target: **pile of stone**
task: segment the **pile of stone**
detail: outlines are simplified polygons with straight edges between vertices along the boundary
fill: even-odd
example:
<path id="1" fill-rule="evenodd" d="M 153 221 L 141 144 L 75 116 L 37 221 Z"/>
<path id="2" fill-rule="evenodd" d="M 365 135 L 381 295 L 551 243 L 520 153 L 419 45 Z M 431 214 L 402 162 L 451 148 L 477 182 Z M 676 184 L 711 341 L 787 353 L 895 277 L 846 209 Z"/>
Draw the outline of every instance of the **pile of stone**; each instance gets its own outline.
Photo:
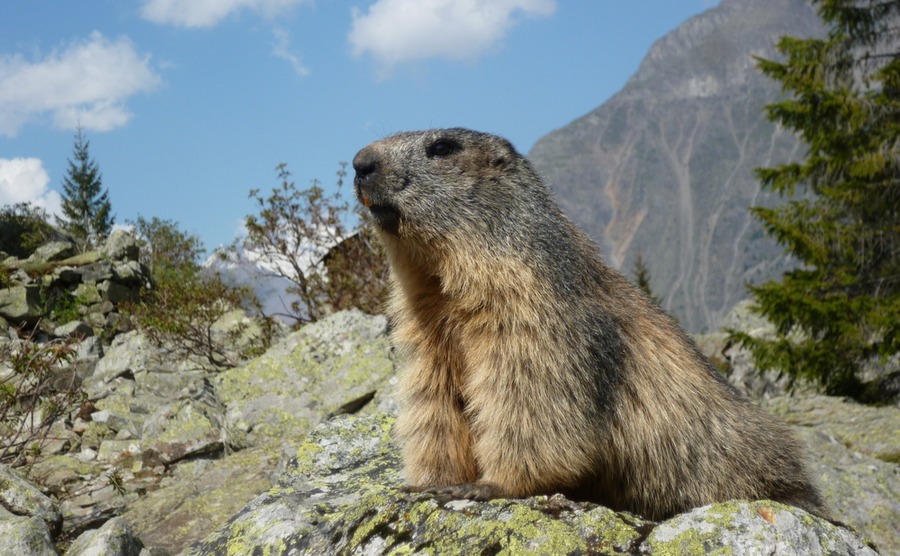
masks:
<path id="1" fill-rule="evenodd" d="M 66 241 L 55 241 L 42 246 L 26 259 L 7 258 L 0 263 L 0 267 L 6 276 L 0 294 L 0 325 L 4 330 L 10 325 L 18 327 L 38 327 L 52 337 L 89 337 L 102 334 L 108 339 L 130 328 L 128 320 L 119 311 L 120 304 L 137 300 L 140 290 L 148 281 L 148 271 L 139 262 L 139 245 L 136 239 L 122 229 L 112 233 L 102 248 L 78 254 L 76 244 Z M 74 307 L 79 313 L 67 322 L 54 322 L 53 305 Z"/>

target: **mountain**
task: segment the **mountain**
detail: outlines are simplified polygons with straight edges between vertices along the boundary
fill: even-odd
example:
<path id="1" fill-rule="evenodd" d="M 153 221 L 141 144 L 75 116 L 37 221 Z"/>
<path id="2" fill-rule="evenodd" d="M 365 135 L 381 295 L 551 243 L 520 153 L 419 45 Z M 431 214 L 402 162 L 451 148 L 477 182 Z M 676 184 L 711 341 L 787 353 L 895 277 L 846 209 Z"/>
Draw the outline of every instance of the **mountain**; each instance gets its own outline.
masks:
<path id="1" fill-rule="evenodd" d="M 295 285 L 282 275 L 292 273 L 289 261 L 283 258 L 275 258 L 238 246 L 235 252 L 229 252 L 225 258 L 217 252 L 210 256 L 202 265 L 205 270 L 217 273 L 225 283 L 235 286 L 247 286 L 253 291 L 260 303 L 263 314 L 276 317 L 286 324 L 294 324 L 294 319 L 289 317 L 292 304 L 300 299 L 298 295 L 289 291 Z M 304 255 L 299 259 L 305 273 L 323 256 L 311 246 L 302 250 Z"/>
<path id="2" fill-rule="evenodd" d="M 745 283 L 757 283 L 779 275 L 790 263 L 776 244 L 768 238 L 747 210 L 750 205 L 777 203 L 779 199 L 761 190 L 753 168 L 787 162 L 806 153 L 791 133 L 767 121 L 762 107 L 779 99 L 780 89 L 756 69 L 754 57 L 777 58 L 774 46 L 781 36 L 820 36 L 825 32 L 813 8 L 802 0 L 723 0 L 718 6 L 692 18 L 654 44 L 636 72 L 620 92 L 592 112 L 538 140 L 528 155 L 554 192 L 567 214 L 602 246 L 607 261 L 629 275 L 639 252 L 649 271 L 654 292 L 689 331 L 715 330 L 728 310 L 747 296 Z"/>

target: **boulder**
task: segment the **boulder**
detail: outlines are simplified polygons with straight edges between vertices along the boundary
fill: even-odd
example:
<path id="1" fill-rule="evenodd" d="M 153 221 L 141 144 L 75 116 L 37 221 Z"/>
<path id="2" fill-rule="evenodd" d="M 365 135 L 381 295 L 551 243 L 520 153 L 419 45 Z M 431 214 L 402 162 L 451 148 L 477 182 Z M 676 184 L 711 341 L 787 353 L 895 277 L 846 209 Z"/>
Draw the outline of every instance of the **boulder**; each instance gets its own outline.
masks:
<path id="1" fill-rule="evenodd" d="M 54 502 L 41 492 L 38 488 L 15 473 L 4 465 L 0 463 L 0 506 L 13 515 L 40 519 L 45 524 L 47 529 L 54 534 L 59 531 L 62 523 L 62 515 Z"/>
<path id="2" fill-rule="evenodd" d="M 140 244 L 137 239 L 128 232 L 118 228 L 111 233 L 101 251 L 108 258 L 112 260 L 137 261 L 139 256 Z"/>
<path id="3" fill-rule="evenodd" d="M 64 338 L 85 339 L 94 336 L 94 330 L 90 326 L 83 322 L 78 320 L 74 320 L 55 328 L 53 332 L 54 336 Z"/>
<path id="4" fill-rule="evenodd" d="M 54 241 L 42 245 L 36 249 L 28 259 L 29 263 L 44 263 L 64 260 L 76 254 L 76 248 L 74 244 L 70 242 L 60 241 Z"/>
<path id="5" fill-rule="evenodd" d="M 0 556 L 58 556 L 51 536 L 44 521 L 36 517 L 24 517 L 12 515 L 0 508 L 0 552 Z"/>
<path id="6" fill-rule="evenodd" d="M 0 290 L 0 316 L 15 324 L 34 324 L 41 316 L 40 298 L 39 287 L 31 285 L 18 285 Z"/>
<path id="7" fill-rule="evenodd" d="M 327 416 L 343 412 L 358 412 L 379 390 L 384 389 L 395 372 L 385 317 L 370 316 L 354 310 L 339 312 L 289 335 L 263 355 L 241 367 L 225 371 L 219 380 L 217 390 L 227 409 L 229 428 L 246 432 L 249 445 L 301 440 L 310 429 Z"/>
<path id="8" fill-rule="evenodd" d="M 75 540 L 66 552 L 67 556 L 139 556 L 143 547 L 141 541 L 134 536 L 130 527 L 123 518 L 113 518 L 102 525 L 99 529 L 86 531 Z"/>
<path id="9" fill-rule="evenodd" d="M 794 426 L 797 436 L 804 441 L 810 454 L 810 468 L 828 503 L 841 520 L 861 530 L 885 553 L 900 552 L 900 484 L 900 409 L 891 406 L 873 407 L 825 396 L 797 396 L 773 398 L 764 402 L 764 408 Z"/>
<path id="10" fill-rule="evenodd" d="M 140 435 L 144 453 L 154 452 L 161 459 L 172 458 L 176 464 L 171 477 L 164 477 L 157 488 L 132 504 L 124 515 L 146 546 L 161 548 L 175 554 L 226 522 L 248 502 L 271 486 L 272 480 L 305 439 L 310 429 L 330 413 L 369 411 L 374 393 L 385 389 L 394 372 L 385 319 L 352 311 L 335 314 L 289 335 L 263 355 L 238 368 L 226 370 L 198 390 L 189 373 L 180 372 L 172 376 L 148 369 L 137 372 L 135 395 L 125 406 L 115 394 L 97 403 L 101 407 L 137 407 L 150 390 L 165 400 L 145 418 Z M 190 450 L 195 458 L 179 459 L 181 449 Z M 195 457 L 212 455 L 222 457 L 212 461 Z M 176 378 L 183 382 L 179 391 Z"/>
<path id="11" fill-rule="evenodd" d="M 438 554 L 501 553 L 557 554 L 610 553 L 704 555 L 712 552 L 739 554 L 877 554 L 858 534 L 796 508 L 769 501 L 733 501 L 705 506 L 657 523 L 588 503 L 575 503 L 559 495 L 484 502 L 442 499 L 429 494 L 410 494 L 403 492 L 399 460 L 391 439 L 392 416 L 380 414 L 363 417 L 342 416 L 321 424 L 310 435 L 276 485 L 250 503 L 224 527 L 187 551 L 191 555 L 221 554 L 240 546 L 240 553 L 337 554 L 408 554 L 429 552 Z"/>

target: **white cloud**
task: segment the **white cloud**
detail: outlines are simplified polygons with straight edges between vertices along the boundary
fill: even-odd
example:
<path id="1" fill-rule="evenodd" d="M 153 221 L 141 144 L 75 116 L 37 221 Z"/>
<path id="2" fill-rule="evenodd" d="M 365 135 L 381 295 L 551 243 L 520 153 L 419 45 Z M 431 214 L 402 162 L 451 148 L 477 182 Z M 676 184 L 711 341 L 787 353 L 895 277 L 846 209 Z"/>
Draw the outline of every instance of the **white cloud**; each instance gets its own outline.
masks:
<path id="1" fill-rule="evenodd" d="M 209 27 L 216 25 L 232 13 L 245 9 L 258 12 L 268 17 L 272 17 L 288 8 L 305 2 L 308 0 L 144 0 L 141 10 L 141 14 L 144 19 L 161 24 L 169 24 L 186 28 Z"/>
<path id="2" fill-rule="evenodd" d="M 112 41 L 95 31 L 87 40 L 73 43 L 63 50 L 52 52 L 42 60 L 32 62 L 19 55 L 0 55 L 0 134 L 13 136 L 30 120 L 48 115 L 56 126 L 63 129 L 74 129 L 79 122 L 84 128 L 97 131 L 106 131 L 125 124 L 132 116 L 125 106 L 125 100 L 135 94 L 151 91 L 160 85 L 161 77 L 151 68 L 149 56 L 139 56 L 130 41 L 124 36 Z"/>
<path id="3" fill-rule="evenodd" d="M 368 8 L 366 14 L 354 8 L 352 28 L 349 37 L 355 57 L 369 52 L 382 67 L 388 69 L 397 63 L 439 57 L 454 60 L 473 60 L 500 41 L 514 23 L 517 16 L 548 16 L 555 12 L 556 0 L 378 0 Z"/>
<path id="4" fill-rule="evenodd" d="M 275 44 L 272 51 L 273 55 L 289 62 L 294 70 L 299 76 L 304 77 L 310 75 L 310 70 L 304 65 L 299 57 L 291 51 L 290 39 L 290 35 L 285 29 L 277 28 L 273 30 L 275 40 Z"/>
<path id="5" fill-rule="evenodd" d="M 50 179 L 40 160 L 36 158 L 24 158 L 4 159 L 0 158 L 0 206 L 29 202 L 45 209 L 51 214 L 60 214 L 61 198 L 58 192 L 48 189 Z"/>

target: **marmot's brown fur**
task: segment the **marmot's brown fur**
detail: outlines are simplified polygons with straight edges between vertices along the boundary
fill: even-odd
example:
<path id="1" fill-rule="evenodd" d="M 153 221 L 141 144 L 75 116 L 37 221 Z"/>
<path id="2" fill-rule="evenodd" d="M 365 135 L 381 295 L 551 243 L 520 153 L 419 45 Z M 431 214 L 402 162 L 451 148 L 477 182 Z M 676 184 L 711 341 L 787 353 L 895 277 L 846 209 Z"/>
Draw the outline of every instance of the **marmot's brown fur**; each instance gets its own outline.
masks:
<path id="1" fill-rule="evenodd" d="M 785 426 L 773 420 L 728 385 L 672 320 L 600 258 L 597 247 L 563 215 L 529 162 L 501 137 L 460 129 L 400 133 L 366 146 L 354 159 L 356 194 L 373 215 L 392 267 L 393 290 L 389 305 L 394 341 L 406 360 L 400 384 L 402 409 L 395 428 L 402 445 L 405 476 L 411 488 L 462 498 L 520 497 L 558 492 L 657 520 L 711 502 L 733 499 L 774 499 L 826 516 L 826 507 L 804 468 L 801 450 Z"/>

